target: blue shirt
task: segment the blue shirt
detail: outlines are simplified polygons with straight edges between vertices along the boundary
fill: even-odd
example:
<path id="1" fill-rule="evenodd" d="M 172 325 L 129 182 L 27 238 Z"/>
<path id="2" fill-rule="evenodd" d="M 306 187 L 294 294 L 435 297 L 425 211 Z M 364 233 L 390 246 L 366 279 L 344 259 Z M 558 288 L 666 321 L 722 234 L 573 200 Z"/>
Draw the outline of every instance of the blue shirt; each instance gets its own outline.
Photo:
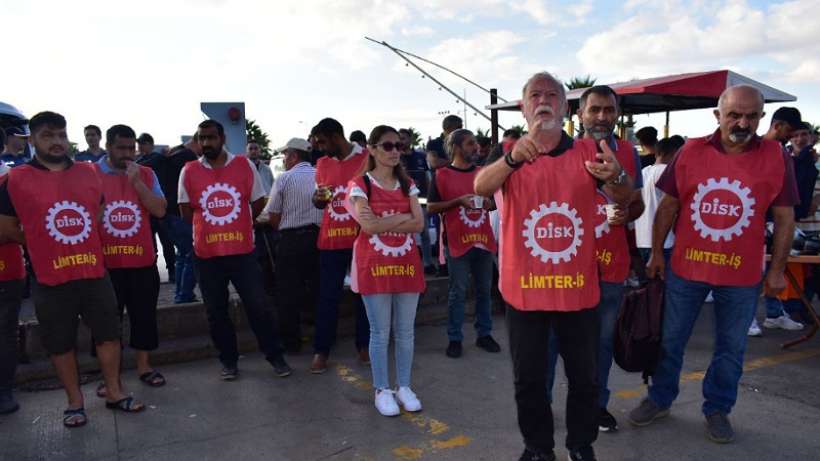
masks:
<path id="1" fill-rule="evenodd" d="M 429 168 L 427 164 L 426 155 L 422 152 L 413 150 L 408 154 L 402 154 L 400 157 L 402 163 L 407 173 L 413 180 L 420 191 L 420 196 L 426 197 L 428 189 L 428 181 L 427 172 Z"/>
<path id="2" fill-rule="evenodd" d="M 109 164 L 107 160 L 107 155 L 104 155 L 101 159 L 96 162 L 102 172 L 106 174 L 113 175 L 122 174 L 113 169 Z M 164 194 L 162 190 L 155 172 L 152 169 L 153 183 L 151 190 L 156 196 L 164 198 Z"/>
<path id="3" fill-rule="evenodd" d="M 78 153 L 75 157 L 74 161 L 83 161 L 95 163 L 99 161 L 106 156 L 106 152 L 102 149 L 101 154 L 97 155 L 93 154 L 87 150 Z"/>
<path id="4" fill-rule="evenodd" d="M 14 167 L 22 165 L 26 163 L 31 160 L 31 156 L 25 154 L 15 155 L 7 153 L 0 155 L 0 160 L 6 164 L 10 167 Z"/>

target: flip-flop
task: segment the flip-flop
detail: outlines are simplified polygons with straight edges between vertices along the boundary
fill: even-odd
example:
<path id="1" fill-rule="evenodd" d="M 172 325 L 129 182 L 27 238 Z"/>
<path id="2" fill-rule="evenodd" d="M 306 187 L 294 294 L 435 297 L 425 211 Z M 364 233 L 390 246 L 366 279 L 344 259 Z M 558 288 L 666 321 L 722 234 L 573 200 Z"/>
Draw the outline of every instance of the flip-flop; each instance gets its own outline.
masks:
<path id="1" fill-rule="evenodd" d="M 156 370 L 152 370 L 152 371 L 144 373 L 139 376 L 139 380 L 149 386 L 154 387 L 160 387 L 165 385 L 166 381 L 163 375 Z"/>
<path id="2" fill-rule="evenodd" d="M 133 397 L 129 396 L 114 402 L 106 401 L 106 408 L 117 411 L 120 411 L 128 413 L 136 413 L 145 410 L 145 405 L 135 400 Z"/>
<path id="3" fill-rule="evenodd" d="M 70 428 L 76 428 L 81 427 L 87 424 L 87 417 L 84 408 L 80 407 L 82 408 L 76 409 L 68 409 L 64 411 L 63 423 L 65 427 Z"/>

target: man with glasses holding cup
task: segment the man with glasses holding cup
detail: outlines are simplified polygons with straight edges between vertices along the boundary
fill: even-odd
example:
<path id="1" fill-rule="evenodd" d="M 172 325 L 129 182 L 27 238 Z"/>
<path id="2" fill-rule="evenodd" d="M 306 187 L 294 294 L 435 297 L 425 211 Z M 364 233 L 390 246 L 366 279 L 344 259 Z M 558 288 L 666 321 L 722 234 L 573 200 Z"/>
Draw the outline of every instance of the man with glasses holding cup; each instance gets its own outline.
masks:
<path id="1" fill-rule="evenodd" d="M 473 194 L 473 183 L 480 168 L 475 165 L 478 155 L 478 144 L 473 133 L 465 129 L 457 129 L 445 138 L 445 149 L 451 161 L 447 166 L 436 170 L 428 195 L 428 213 L 442 213 L 443 228 L 440 253 L 445 253 L 449 269 L 448 322 L 447 332 L 449 341 L 446 353 L 447 357 L 456 358 L 462 356 L 463 326 L 466 294 L 470 273 L 473 278 L 476 291 L 475 326 L 477 336 L 476 345 L 488 352 L 499 353 L 501 348 L 491 335 L 492 327 L 491 304 L 490 297 L 494 263 L 493 256 L 498 247 L 490 223 L 488 210 L 495 208 L 492 199 Z"/>

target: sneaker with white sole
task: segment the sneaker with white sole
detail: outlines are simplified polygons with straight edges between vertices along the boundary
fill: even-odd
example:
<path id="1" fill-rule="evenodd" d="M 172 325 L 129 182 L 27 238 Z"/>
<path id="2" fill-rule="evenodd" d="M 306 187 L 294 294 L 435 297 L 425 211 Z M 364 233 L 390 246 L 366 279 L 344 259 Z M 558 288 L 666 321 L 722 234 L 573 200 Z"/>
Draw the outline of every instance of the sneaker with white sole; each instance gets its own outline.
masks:
<path id="1" fill-rule="evenodd" d="M 417 397 L 415 393 L 408 387 L 400 387 L 396 394 L 396 398 L 401 405 L 406 411 L 411 412 L 417 412 L 422 410 L 422 405 L 420 401 Z"/>
<path id="2" fill-rule="evenodd" d="M 804 329 L 804 325 L 791 319 L 787 314 L 784 314 L 779 317 L 775 318 L 768 318 L 768 317 L 764 320 L 763 325 L 765 328 L 774 329 L 776 328 L 795 331 Z"/>
<path id="3" fill-rule="evenodd" d="M 758 324 L 756 319 L 753 319 L 753 321 L 748 330 L 747 335 L 747 336 L 754 337 L 761 337 L 762 335 L 762 331 L 759 325 Z"/>
<path id="4" fill-rule="evenodd" d="M 385 389 L 377 389 L 375 392 L 375 406 L 382 416 L 395 416 L 400 414 L 400 410 L 395 398 L 393 391 Z"/>

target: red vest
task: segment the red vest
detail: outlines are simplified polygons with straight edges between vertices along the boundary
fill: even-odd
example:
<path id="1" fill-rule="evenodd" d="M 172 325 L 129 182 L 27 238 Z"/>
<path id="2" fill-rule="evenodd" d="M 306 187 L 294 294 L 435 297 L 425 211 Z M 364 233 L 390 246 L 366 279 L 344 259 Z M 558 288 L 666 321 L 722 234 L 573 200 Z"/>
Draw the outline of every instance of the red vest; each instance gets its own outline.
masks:
<path id="1" fill-rule="evenodd" d="M 706 138 L 696 138 L 688 141 L 679 153 L 674 166 L 680 209 L 675 228 L 676 240 L 671 263 L 672 270 L 683 279 L 724 286 L 753 286 L 761 281 L 765 235 L 764 227 L 766 211 L 782 189 L 785 167 L 781 146 L 775 141 L 761 140 L 758 148 L 742 154 L 727 154 L 719 152 Z"/>
<path id="2" fill-rule="evenodd" d="M 600 189 L 596 195 L 596 211 L 595 232 L 597 248 L 596 252 L 600 274 L 600 279 L 605 282 L 616 283 L 621 283 L 625 281 L 629 274 L 631 259 L 627 236 L 626 226 L 610 226 L 607 221 L 604 205 L 610 203 L 609 199 Z M 634 147 L 627 141 L 618 139 L 615 153 L 617 160 L 634 181 L 639 173 L 635 162 Z"/>
<path id="3" fill-rule="evenodd" d="M 575 140 L 572 148 L 557 157 L 541 155 L 532 163 L 525 164 L 509 176 L 502 188 L 504 204 L 501 210 L 500 287 L 504 299 L 517 309 L 528 311 L 576 311 L 596 306 L 599 301 L 598 270 L 596 265 L 594 232 L 596 181 L 586 170 L 584 161 L 596 161 L 596 144 L 589 140 Z"/>
<path id="4" fill-rule="evenodd" d="M 324 210 L 317 246 L 322 250 L 351 249 L 359 231 L 359 225 L 348 212 L 345 207 L 346 189 L 348 182 L 354 178 L 368 159 L 368 153 L 365 149 L 362 153 L 353 155 L 349 158 L 342 161 L 329 157 L 322 157 L 317 161 L 316 170 L 316 185 L 327 185 L 333 193 L 333 197 Z"/>
<path id="5" fill-rule="evenodd" d="M 25 271 L 22 248 L 20 244 L 14 243 L 0 244 L 0 281 L 4 281 L 19 280 L 25 278 Z M 5 174 L 0 180 L 0 184 L 6 180 L 7 176 Z"/>
<path id="6" fill-rule="evenodd" d="M 77 162 L 66 170 L 52 171 L 25 165 L 14 168 L 9 172 L 8 191 L 23 229 L 33 269 L 39 283 L 53 287 L 73 280 L 101 278 L 105 273 L 98 220 L 102 198 L 102 187 L 93 165 L 89 163 Z"/>
<path id="7" fill-rule="evenodd" d="M 106 268 L 138 268 L 152 266 L 156 260 L 153 237 L 150 224 L 150 215 L 140 201 L 136 191 L 125 174 L 108 174 L 102 171 L 98 164 L 94 164 L 102 185 L 105 203 L 103 212 L 101 237 Z M 150 190 L 153 186 L 154 175 L 150 168 L 139 165 L 139 173 L 142 181 Z"/>
<path id="8" fill-rule="evenodd" d="M 410 233 L 395 233 L 391 232 L 373 235 L 361 231 L 355 241 L 353 248 L 352 291 L 365 295 L 385 293 L 422 293 L 425 288 L 424 274 L 419 253 L 415 243 L 414 235 Z M 369 202 L 370 208 L 376 216 L 385 216 L 410 212 L 410 199 L 402 193 L 400 188 L 394 191 L 387 191 L 371 183 Z M 349 187 L 357 186 L 363 190 L 367 190 L 362 176 L 349 182 Z"/>
<path id="9" fill-rule="evenodd" d="M 250 253 L 254 248 L 254 237 L 251 210 L 249 205 L 254 183 L 254 170 L 247 158 L 235 155 L 229 163 L 222 167 L 214 168 L 205 167 L 200 161 L 189 161 L 184 168 L 183 188 L 187 191 L 193 213 L 193 245 L 196 256 L 204 259 L 222 256 L 238 255 Z"/>
<path id="10" fill-rule="evenodd" d="M 483 209 L 474 209 L 458 206 L 443 212 L 445 230 L 449 252 L 452 257 L 462 256 L 472 248 L 477 247 L 495 253 L 497 249 L 496 241 L 492 231 L 488 212 Z M 473 181 L 480 168 L 476 167 L 472 171 L 466 172 L 447 167 L 436 170 L 435 178 L 437 190 L 442 201 L 448 201 L 467 194 L 474 194 Z"/>

